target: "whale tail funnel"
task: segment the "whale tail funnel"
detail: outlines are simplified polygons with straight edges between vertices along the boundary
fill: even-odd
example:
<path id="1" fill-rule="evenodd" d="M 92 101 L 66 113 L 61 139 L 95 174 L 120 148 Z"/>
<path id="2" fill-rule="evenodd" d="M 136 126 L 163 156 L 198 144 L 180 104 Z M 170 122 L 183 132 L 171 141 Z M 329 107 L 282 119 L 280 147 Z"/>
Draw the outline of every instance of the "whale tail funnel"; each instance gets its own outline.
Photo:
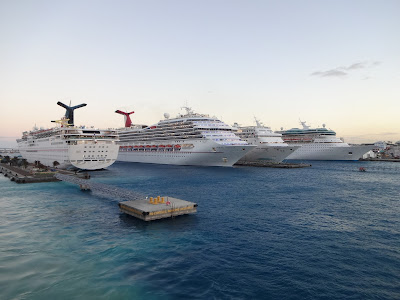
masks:
<path id="1" fill-rule="evenodd" d="M 129 128 L 132 124 L 131 117 L 130 119 L 130 114 L 133 114 L 134 112 L 134 111 L 127 113 L 129 112 L 124 112 L 120 110 L 117 110 L 114 112 L 119 114 L 124 115 L 125 119 L 125 127 Z"/>
<path id="2" fill-rule="evenodd" d="M 74 106 L 69 106 L 59 101 L 60 102 L 57 102 L 58 105 L 66 109 L 65 118 L 68 119 L 68 125 L 74 126 L 74 110 L 85 106 L 88 104 L 82 104 Z"/>

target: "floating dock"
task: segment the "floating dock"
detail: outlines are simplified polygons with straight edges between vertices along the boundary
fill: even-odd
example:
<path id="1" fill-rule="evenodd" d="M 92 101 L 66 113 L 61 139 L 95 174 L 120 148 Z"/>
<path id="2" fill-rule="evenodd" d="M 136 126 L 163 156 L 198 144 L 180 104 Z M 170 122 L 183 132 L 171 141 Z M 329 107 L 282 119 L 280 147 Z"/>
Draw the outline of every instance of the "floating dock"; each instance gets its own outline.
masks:
<path id="1" fill-rule="evenodd" d="M 388 162 L 400 162 L 400 159 L 394 158 L 368 158 L 364 159 L 362 158 L 358 160 L 361 161 L 371 161 Z"/>
<path id="2" fill-rule="evenodd" d="M 235 163 L 235 166 L 244 166 L 261 167 L 280 168 L 298 168 L 311 167 L 311 164 L 297 163 L 289 163 L 277 162 L 263 161 L 259 160 L 261 161 L 247 161 L 239 162 Z"/>
<path id="3" fill-rule="evenodd" d="M 139 200 L 121 202 L 118 204 L 121 211 L 125 213 L 145 221 L 149 221 L 159 219 L 175 217 L 175 216 L 196 213 L 198 204 L 191 202 L 171 197 L 165 196 L 161 197 L 159 196 L 157 197 L 152 197 Z"/>

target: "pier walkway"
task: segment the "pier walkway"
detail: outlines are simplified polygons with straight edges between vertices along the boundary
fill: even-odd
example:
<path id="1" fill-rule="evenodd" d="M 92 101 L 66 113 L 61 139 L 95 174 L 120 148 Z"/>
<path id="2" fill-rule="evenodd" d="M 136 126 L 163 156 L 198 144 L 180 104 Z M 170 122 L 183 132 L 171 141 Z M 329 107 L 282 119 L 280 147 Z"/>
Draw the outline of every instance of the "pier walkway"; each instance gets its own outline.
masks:
<path id="1" fill-rule="evenodd" d="M 125 199 L 130 200 L 134 200 L 145 199 L 146 197 L 142 194 L 118 187 L 113 186 L 101 183 L 97 183 L 89 182 L 89 180 L 77 177 L 75 176 L 58 173 L 54 176 L 59 180 L 79 185 L 81 188 L 84 187 L 84 189 L 93 191 L 94 192 L 100 192 L 108 197 Z"/>
<path id="2" fill-rule="evenodd" d="M 94 192 L 99 192 L 105 196 L 113 198 L 127 199 L 129 201 L 119 202 L 120 211 L 127 214 L 146 221 L 168 218 L 172 218 L 181 215 L 197 213 L 197 204 L 195 203 L 167 196 L 159 197 L 146 197 L 142 194 L 125 189 L 105 184 L 89 182 L 89 180 L 81 178 L 75 175 L 70 175 L 58 173 L 54 176 L 59 180 L 79 185 L 82 190 L 90 190 Z"/>

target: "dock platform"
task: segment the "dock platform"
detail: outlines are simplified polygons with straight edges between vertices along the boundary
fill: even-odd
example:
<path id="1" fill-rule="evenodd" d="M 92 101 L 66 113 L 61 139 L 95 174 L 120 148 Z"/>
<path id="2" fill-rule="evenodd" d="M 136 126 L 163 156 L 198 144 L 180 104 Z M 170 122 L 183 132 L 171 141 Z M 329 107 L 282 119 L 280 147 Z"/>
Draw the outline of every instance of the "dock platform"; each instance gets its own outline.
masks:
<path id="1" fill-rule="evenodd" d="M 152 197 L 138 200 L 121 202 L 118 204 L 121 211 L 125 213 L 145 221 L 149 221 L 158 219 L 169 218 L 174 217 L 180 215 L 196 213 L 198 205 L 195 203 L 171 197 L 165 196 L 161 197 L 159 196 L 154 198 Z"/>

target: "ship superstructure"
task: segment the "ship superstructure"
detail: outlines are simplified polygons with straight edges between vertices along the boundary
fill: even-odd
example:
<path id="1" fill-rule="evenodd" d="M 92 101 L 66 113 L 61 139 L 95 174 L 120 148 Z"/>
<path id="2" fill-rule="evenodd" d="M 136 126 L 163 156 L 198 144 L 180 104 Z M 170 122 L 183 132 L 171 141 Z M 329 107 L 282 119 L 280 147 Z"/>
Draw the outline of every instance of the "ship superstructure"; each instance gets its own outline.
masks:
<path id="1" fill-rule="evenodd" d="M 248 153 L 238 161 L 240 162 L 249 161 L 260 161 L 281 162 L 298 148 L 300 146 L 290 146 L 282 140 L 282 134 L 276 133 L 269 127 L 263 125 L 260 121 L 255 118 L 256 126 L 239 126 L 236 122 L 233 126 L 237 128 L 236 134 L 243 140 L 257 147 Z"/>
<path id="2" fill-rule="evenodd" d="M 85 106 L 86 104 L 71 107 L 59 102 L 57 103 L 66 109 L 66 115 L 72 119 L 64 118 L 54 122 L 59 123 L 57 127 L 47 129 L 39 128 L 35 128 L 31 131 L 23 132 L 22 138 L 17 140 L 19 150 L 23 158 L 32 163 L 39 161 L 43 164 L 49 166 L 57 166 L 64 169 L 71 167 L 88 170 L 92 170 L 106 168 L 115 162 L 118 155 L 118 135 L 116 130 L 108 129 L 103 129 L 87 128 L 83 126 L 77 127 L 70 121 L 73 120 L 73 110 L 77 108 Z"/>
<path id="3" fill-rule="evenodd" d="M 164 164 L 189 165 L 214 166 L 231 166 L 247 153 L 255 147 L 242 140 L 234 133 L 234 129 L 215 117 L 196 113 L 190 107 L 184 107 L 187 113 L 181 114 L 174 118 L 170 118 L 168 114 L 164 114 L 164 119 L 155 124 L 149 126 L 145 125 L 134 125 L 124 128 L 119 131 L 120 141 L 120 149 L 118 161 Z"/>
<path id="4" fill-rule="evenodd" d="M 290 145 L 297 146 L 302 146 L 297 150 L 288 156 L 287 159 L 300 160 L 358 160 L 367 152 L 373 148 L 373 145 L 350 145 L 337 137 L 335 131 L 326 128 L 325 124 L 319 128 L 312 128 L 303 121 L 300 121 L 302 128 L 294 128 L 287 130 L 277 131 L 282 134 L 283 140 Z"/>

